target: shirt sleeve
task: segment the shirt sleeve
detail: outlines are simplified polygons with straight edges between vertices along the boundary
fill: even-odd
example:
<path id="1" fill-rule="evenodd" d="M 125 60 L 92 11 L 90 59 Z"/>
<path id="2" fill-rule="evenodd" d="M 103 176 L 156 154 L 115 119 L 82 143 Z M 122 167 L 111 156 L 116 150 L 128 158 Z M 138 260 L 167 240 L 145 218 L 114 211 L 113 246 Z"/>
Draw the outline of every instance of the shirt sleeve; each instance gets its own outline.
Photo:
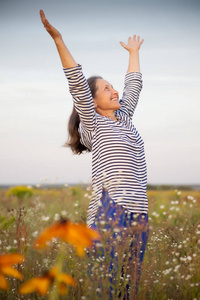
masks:
<path id="1" fill-rule="evenodd" d="M 63 69 L 69 85 L 69 90 L 73 98 L 75 108 L 79 115 L 80 119 L 81 126 L 86 130 L 89 131 L 93 131 L 96 121 L 96 117 L 93 99 L 91 93 L 91 92 L 86 79 L 82 72 L 82 68 L 81 64 L 71 68 L 65 68 Z"/>
<path id="2" fill-rule="evenodd" d="M 142 74 L 139 72 L 130 72 L 132 73 L 127 73 L 125 76 L 125 81 L 123 95 L 121 100 L 120 101 L 121 106 L 120 110 L 125 113 L 126 113 L 131 119 L 133 115 L 138 102 L 139 97 L 141 89 L 142 89 Z"/>

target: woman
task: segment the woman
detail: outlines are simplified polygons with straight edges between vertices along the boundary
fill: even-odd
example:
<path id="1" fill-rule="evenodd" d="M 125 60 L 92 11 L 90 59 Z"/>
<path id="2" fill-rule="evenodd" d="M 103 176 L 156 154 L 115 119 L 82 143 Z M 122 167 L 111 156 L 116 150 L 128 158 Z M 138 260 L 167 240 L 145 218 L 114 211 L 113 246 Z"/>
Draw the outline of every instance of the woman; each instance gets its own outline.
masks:
<path id="1" fill-rule="evenodd" d="M 134 239 L 128 249 L 130 260 L 134 269 L 130 275 L 131 278 L 134 283 L 133 296 L 137 291 L 140 274 L 141 265 L 143 258 L 148 235 L 148 202 L 146 194 L 147 175 L 143 141 L 138 132 L 132 123 L 132 117 L 137 104 L 142 85 L 142 74 L 140 73 L 139 56 L 139 49 L 144 40 L 134 35 L 133 38 L 129 37 L 127 44 L 119 42 L 129 53 L 129 61 L 127 73 L 125 77 L 125 85 L 122 99 L 119 100 L 119 96 L 117 92 L 110 83 L 99 76 L 90 78 L 86 80 L 82 72 L 82 67 L 76 62 L 63 41 L 61 35 L 46 19 L 43 11 L 40 11 L 41 20 L 45 28 L 53 39 L 57 48 L 63 66 L 64 72 L 68 80 L 70 92 L 74 101 L 74 108 L 69 121 L 69 128 L 70 140 L 68 144 L 74 153 L 81 153 L 85 150 L 92 151 L 92 197 L 89 205 L 87 222 L 89 227 L 100 228 L 100 224 L 106 224 L 106 229 L 112 229 L 117 226 L 120 230 L 120 237 L 124 237 L 124 231 L 128 232 L 127 236 L 134 235 Z M 131 281 L 127 286 L 127 298 L 128 298 Z M 135 227 L 136 221 L 139 227 Z M 113 247 L 111 255 L 113 258 Z"/>

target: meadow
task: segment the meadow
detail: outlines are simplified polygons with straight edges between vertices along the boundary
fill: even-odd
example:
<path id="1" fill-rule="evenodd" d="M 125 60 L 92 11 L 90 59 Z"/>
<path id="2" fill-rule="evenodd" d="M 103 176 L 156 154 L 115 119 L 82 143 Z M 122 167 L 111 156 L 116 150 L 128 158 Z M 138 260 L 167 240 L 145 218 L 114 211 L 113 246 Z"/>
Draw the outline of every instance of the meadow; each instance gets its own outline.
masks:
<path id="1" fill-rule="evenodd" d="M 13 276 L 6 276 L 10 287 L 5 291 L 0 289 L 0 299 L 7 299 L 11 300 L 22 299 L 67 299 L 71 300 L 88 299 L 109 299 L 109 276 L 102 267 L 100 259 L 92 259 L 86 254 L 82 256 L 78 255 L 76 250 L 68 243 L 62 243 L 54 238 L 47 249 L 39 251 L 33 247 L 33 243 L 43 229 L 58 221 L 62 218 L 73 222 L 86 223 L 87 209 L 90 200 L 91 186 L 70 186 L 64 185 L 58 188 L 52 186 L 48 188 L 43 186 L 19 188 L 17 192 L 5 189 L 0 189 L 0 255 L 18 252 L 26 258 L 24 262 L 15 267 L 24 276 L 23 283 L 29 279 L 44 275 L 56 262 L 60 264 L 62 271 L 72 276 L 76 281 L 76 286 L 67 286 L 67 294 L 58 296 L 53 285 L 46 295 L 41 295 L 35 292 L 19 296 L 18 290 L 22 282 Z M 168 300 L 181 300 L 200 299 L 200 192 L 196 190 L 177 190 L 173 189 L 149 189 L 147 193 L 149 201 L 149 227 L 150 231 L 146 250 L 138 293 L 136 299 L 141 300 L 151 299 Z M 119 278 L 118 287 L 122 286 L 126 280 L 126 276 Z M 115 299 L 124 299 L 122 295 Z M 1 262 L 0 265 L 0 277 L 1 275 Z M 44 277 L 51 281 L 50 277 Z M 100 288 L 99 279 L 102 283 Z"/>

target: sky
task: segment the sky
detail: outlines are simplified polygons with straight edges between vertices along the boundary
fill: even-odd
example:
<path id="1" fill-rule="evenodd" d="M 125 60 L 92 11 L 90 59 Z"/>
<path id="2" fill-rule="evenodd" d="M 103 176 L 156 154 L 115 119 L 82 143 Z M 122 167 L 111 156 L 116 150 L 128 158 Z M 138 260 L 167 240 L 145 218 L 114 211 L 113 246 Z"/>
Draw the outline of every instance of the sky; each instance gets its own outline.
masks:
<path id="1" fill-rule="evenodd" d="M 127 42 L 128 37 L 135 34 L 145 39 L 140 49 L 140 66 L 143 79 L 143 87 L 133 121 L 135 126 L 144 140 L 149 184 L 200 184 L 200 178 L 200 45 L 200 0 L 181 1 L 175 0 L 139 0 L 101 0 L 47 1 L 43 0 L 25 1 L 4 0 L 0 2 L 0 26 L 1 30 L 0 61 L 0 184 L 39 184 L 43 182 L 52 184 L 91 183 L 91 154 L 75 155 L 67 148 L 63 146 L 67 139 L 67 124 L 72 108 L 72 100 L 57 51 L 53 41 L 44 28 L 39 16 L 39 10 L 43 9 L 47 18 L 61 33 L 65 42 L 76 61 L 82 65 L 85 76 L 100 75 L 110 82 L 122 94 L 125 75 L 128 63 L 128 52 L 120 46 L 119 41 Z"/>

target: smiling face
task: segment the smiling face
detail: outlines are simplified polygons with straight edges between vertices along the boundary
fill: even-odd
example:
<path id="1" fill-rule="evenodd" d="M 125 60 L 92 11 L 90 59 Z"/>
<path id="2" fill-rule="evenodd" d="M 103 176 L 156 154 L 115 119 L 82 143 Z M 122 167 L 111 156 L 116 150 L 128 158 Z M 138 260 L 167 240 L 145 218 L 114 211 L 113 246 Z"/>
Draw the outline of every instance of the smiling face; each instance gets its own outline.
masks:
<path id="1" fill-rule="evenodd" d="M 115 111 L 121 107 L 120 103 L 119 102 L 119 97 L 118 93 L 113 87 L 110 83 L 103 79 L 97 79 L 96 82 L 96 91 L 95 95 L 93 99 L 94 101 L 94 105 L 97 113 L 104 116 L 109 116 L 115 112 Z"/>

